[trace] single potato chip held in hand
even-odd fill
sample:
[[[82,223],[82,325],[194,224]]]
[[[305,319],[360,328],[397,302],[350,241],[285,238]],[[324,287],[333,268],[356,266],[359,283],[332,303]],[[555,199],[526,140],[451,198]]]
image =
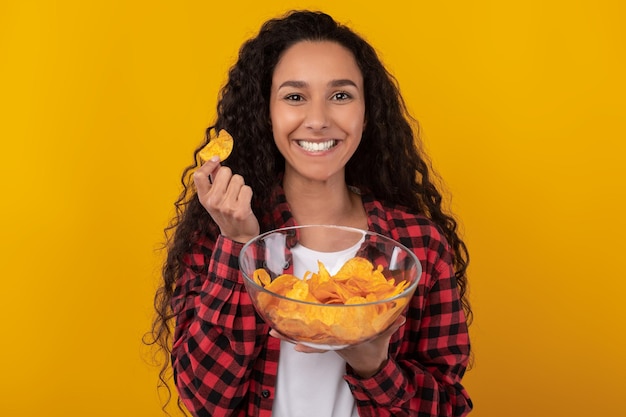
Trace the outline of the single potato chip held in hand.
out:
[[[209,143],[202,148],[198,153],[201,163],[203,163],[211,159],[213,156],[218,156],[222,162],[229,156],[233,148],[233,138],[226,130],[222,129],[219,132],[217,137],[210,139]]]

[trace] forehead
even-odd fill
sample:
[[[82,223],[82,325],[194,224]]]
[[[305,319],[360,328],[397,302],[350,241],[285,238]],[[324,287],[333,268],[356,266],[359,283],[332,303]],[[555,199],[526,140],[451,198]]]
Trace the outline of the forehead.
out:
[[[362,82],[362,75],[355,58],[351,51],[336,42],[326,41],[301,41],[288,48],[283,54],[276,65],[273,76],[274,81],[289,79],[325,78],[332,79],[343,78],[352,79],[356,82]]]

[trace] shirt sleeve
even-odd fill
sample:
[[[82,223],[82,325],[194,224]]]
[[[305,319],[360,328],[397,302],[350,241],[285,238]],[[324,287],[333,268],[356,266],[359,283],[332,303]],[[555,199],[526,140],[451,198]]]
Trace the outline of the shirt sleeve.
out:
[[[247,395],[252,364],[259,353],[261,344],[257,339],[259,334],[267,334],[269,329],[259,329],[265,324],[257,322],[254,310],[240,277],[238,265],[238,256],[243,244],[219,236],[215,245],[205,246],[199,244],[187,258],[185,270],[178,282],[172,304],[177,317],[172,350],[172,364],[175,382],[181,399],[188,410],[195,416],[231,416],[237,408],[245,407],[241,400]]]
[[[466,322],[454,276],[450,250],[445,241],[429,238],[422,249],[418,244],[416,252],[423,265],[422,279],[407,311],[407,323],[392,337],[389,359],[378,373],[370,378],[361,378],[349,369],[346,378],[358,404],[360,416],[418,416],[423,417],[464,416],[472,410],[472,403],[461,382],[468,363],[470,347]]]

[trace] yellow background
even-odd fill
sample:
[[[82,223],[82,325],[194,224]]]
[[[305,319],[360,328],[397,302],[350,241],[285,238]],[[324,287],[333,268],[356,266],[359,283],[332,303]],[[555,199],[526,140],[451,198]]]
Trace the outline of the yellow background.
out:
[[[2,196],[0,257],[2,341],[0,347],[0,416],[162,416],[156,389],[156,371],[140,341],[152,318],[151,305],[162,255],[157,251],[179,190],[179,176],[213,116],[217,92],[241,42],[255,33],[262,21],[290,8],[323,8],[370,40],[399,81],[413,114],[422,122],[427,149],[448,186],[471,252],[471,293],[476,319],[471,329],[476,363],[465,379],[478,417],[616,416],[623,412],[623,392],[626,369],[624,241],[625,225],[625,9],[621,0],[431,1],[221,1],[51,1],[5,0],[0,3],[1,190]]]

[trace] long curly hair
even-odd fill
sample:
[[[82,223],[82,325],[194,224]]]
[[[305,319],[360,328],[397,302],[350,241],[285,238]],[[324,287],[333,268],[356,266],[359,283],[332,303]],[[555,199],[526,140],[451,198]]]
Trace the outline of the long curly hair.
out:
[[[360,145],[346,167],[346,183],[373,194],[377,199],[406,206],[429,217],[440,229],[453,249],[456,280],[467,319],[471,321],[472,312],[468,298],[466,273],[469,261],[468,249],[459,235],[457,220],[443,208],[441,188],[420,143],[418,123],[411,117],[400,93],[397,81],[385,68],[373,47],[360,36],[325,13],[312,11],[290,11],[287,15],[264,22],[257,36],[242,44],[236,63],[230,68],[227,81],[220,91],[215,123],[206,129],[205,141],[194,151],[194,163],[189,165],[182,173],[182,192],[175,203],[176,213],[165,231],[167,255],[162,268],[163,280],[154,300],[156,315],[148,343],[155,344],[169,356],[171,352],[171,323],[176,314],[170,305],[177,279],[182,273],[183,257],[191,248],[194,236],[205,235],[216,239],[219,230],[199,201],[189,178],[196,167],[196,155],[205,143],[220,129],[226,129],[235,138],[233,152],[223,164],[244,177],[254,191],[252,208],[260,220],[271,208],[268,203],[284,168],[284,159],[274,143],[269,112],[269,99],[273,72],[281,56],[290,46],[302,41],[330,41],[338,43],[352,52],[363,75],[366,107],[365,116],[366,124]],[[169,363],[165,360],[160,374],[161,382],[166,388]]]

